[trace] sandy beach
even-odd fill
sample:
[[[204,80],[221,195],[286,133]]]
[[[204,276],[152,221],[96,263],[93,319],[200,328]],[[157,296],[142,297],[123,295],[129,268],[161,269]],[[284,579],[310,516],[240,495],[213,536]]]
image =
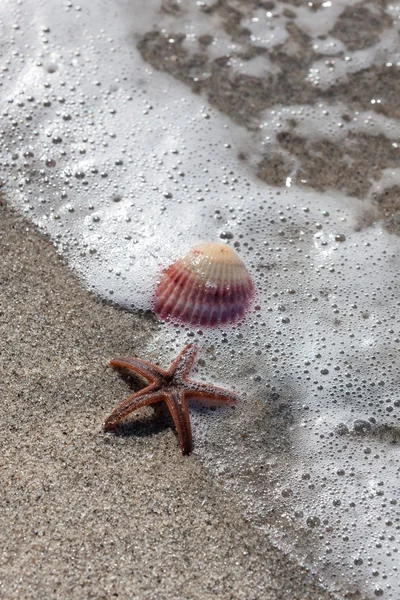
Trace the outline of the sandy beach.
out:
[[[0,392],[1,398],[0,599],[247,600],[400,599],[399,556],[400,333],[398,329],[400,201],[400,3],[341,0],[318,2],[295,0],[95,0],[79,2],[4,0],[0,5],[1,40],[0,279]],[[190,404],[194,452],[183,458],[172,418],[159,404],[133,413],[115,432],[104,433],[104,421],[115,406],[141,387],[138,381],[121,376],[107,365],[116,356],[137,356],[166,368],[188,342],[198,347],[193,379],[228,389],[238,396],[236,409],[204,410]],[[157,313],[157,283],[165,272],[203,242],[219,242],[235,251],[244,265],[254,294],[232,298],[243,317],[213,328],[183,316],[175,321],[170,302]],[[233,274],[220,269],[216,258],[214,280],[194,269],[205,290],[236,289]],[[174,283],[170,286],[184,307],[207,298]],[[224,299],[220,314],[228,314]]]
[[[140,354],[141,343],[155,325],[100,302],[86,292],[48,242],[9,207],[0,206],[1,389],[1,462],[2,484],[0,521],[0,597],[7,599],[54,598],[209,599],[324,600],[331,597],[311,574],[296,564],[257,532],[244,520],[220,482],[206,473],[193,455],[185,459],[180,454],[177,437],[169,421],[154,418],[153,410],[136,415],[130,435],[103,434],[102,423],[111,408],[127,394],[127,384],[106,365],[115,354]]]

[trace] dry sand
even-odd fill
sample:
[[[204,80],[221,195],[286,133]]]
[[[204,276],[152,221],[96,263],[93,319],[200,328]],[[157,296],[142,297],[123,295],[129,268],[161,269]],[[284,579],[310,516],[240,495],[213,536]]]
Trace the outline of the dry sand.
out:
[[[102,433],[102,422],[112,406],[127,395],[127,384],[105,365],[115,354],[140,353],[142,342],[156,325],[144,319],[104,305],[90,295],[57,256],[51,244],[6,206],[0,206],[0,266],[1,428],[0,597],[5,599],[46,598],[125,598],[133,599],[196,598],[300,600],[323,600],[332,597],[319,587],[317,580],[249,526],[219,482],[207,475],[194,455],[182,458],[175,433],[169,422],[153,419],[153,411],[136,416],[138,423],[126,437]]]

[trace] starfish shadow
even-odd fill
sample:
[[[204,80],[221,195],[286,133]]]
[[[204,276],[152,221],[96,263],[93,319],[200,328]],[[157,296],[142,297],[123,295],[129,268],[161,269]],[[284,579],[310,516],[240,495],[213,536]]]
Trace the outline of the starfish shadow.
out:
[[[149,407],[145,407],[136,414],[131,416],[119,424],[112,432],[117,437],[150,437],[158,434],[170,428],[173,428],[173,420],[168,410],[162,401]],[[128,386],[133,393],[137,392],[146,387],[146,382],[139,377],[136,377],[129,373],[124,371],[120,371],[119,376]]]
[[[172,427],[173,421],[166,416],[158,419],[155,415],[147,415],[146,417],[138,416],[138,418],[126,420],[117,426],[112,433],[117,437],[132,437],[142,438],[154,436]]]

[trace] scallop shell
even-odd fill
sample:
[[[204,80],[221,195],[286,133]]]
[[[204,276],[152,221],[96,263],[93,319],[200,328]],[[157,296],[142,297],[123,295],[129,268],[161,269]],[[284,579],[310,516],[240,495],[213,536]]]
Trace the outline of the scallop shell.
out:
[[[220,243],[204,243],[194,247],[182,258],[176,261],[163,271],[156,290],[154,311],[163,319],[169,319],[176,320],[193,325],[212,326],[232,322],[243,316],[249,303],[254,290],[253,284],[247,269],[234,250],[228,246]]]

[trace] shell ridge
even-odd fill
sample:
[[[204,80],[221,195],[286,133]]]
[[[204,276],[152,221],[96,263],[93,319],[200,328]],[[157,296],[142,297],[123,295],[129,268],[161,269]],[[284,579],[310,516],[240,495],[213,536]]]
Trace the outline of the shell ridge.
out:
[[[156,307],[156,312],[160,312],[160,316],[164,318],[168,317],[176,301],[175,298],[177,291],[181,285],[181,282],[184,276],[183,272],[179,274],[178,263],[175,263],[165,270],[158,289],[161,290]],[[176,272],[178,276],[174,276]]]

